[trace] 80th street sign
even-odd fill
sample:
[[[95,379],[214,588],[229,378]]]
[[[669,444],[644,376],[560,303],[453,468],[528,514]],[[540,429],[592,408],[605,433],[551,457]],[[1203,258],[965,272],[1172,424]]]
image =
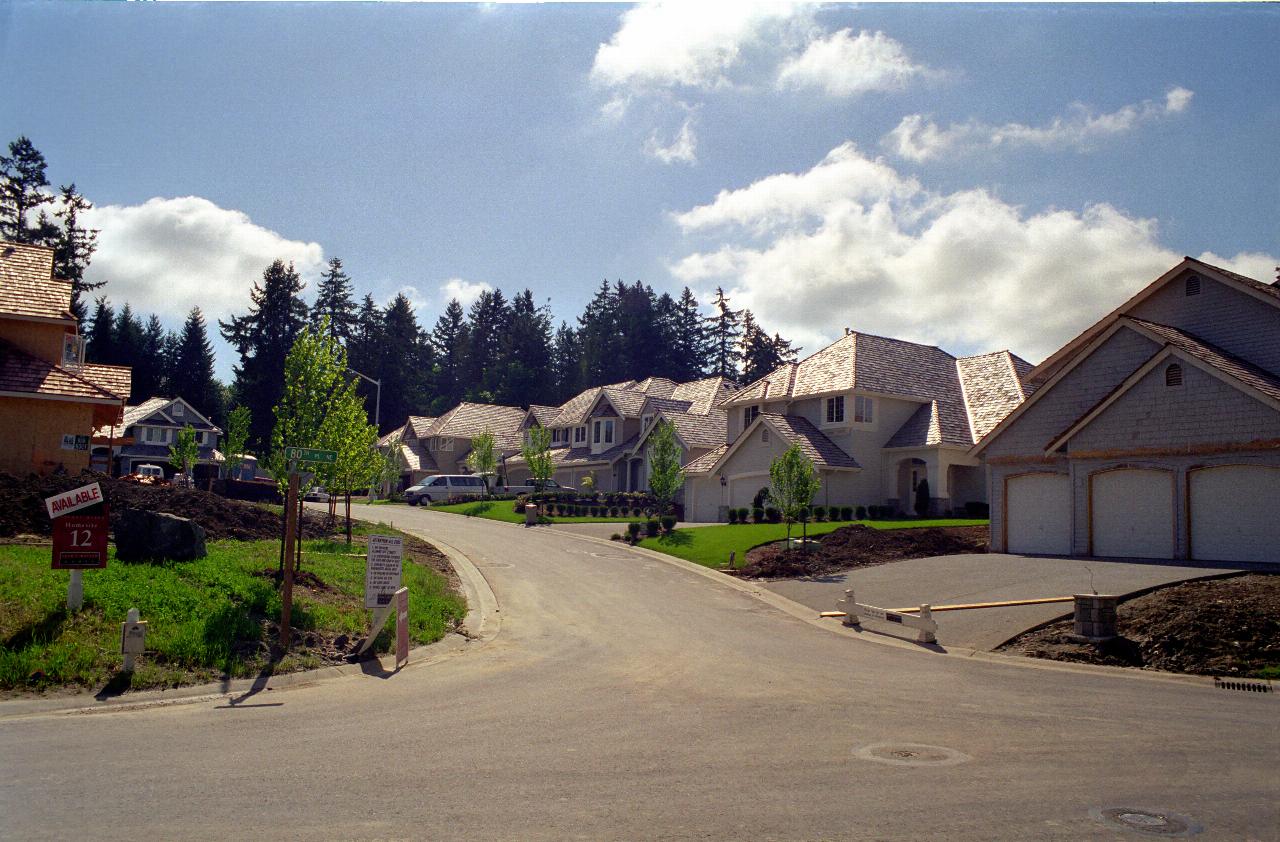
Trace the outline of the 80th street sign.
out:
[[[336,463],[337,451],[295,447],[284,447],[286,461],[290,461],[331,464]]]

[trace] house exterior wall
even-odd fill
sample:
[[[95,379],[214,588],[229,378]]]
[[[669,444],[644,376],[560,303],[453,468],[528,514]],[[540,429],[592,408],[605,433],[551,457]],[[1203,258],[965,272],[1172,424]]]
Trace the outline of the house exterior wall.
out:
[[[1035,463],[1017,464],[993,464],[988,462],[986,468],[988,497],[990,506],[990,537],[989,548],[990,552],[1005,552],[1007,536],[1005,526],[1006,513],[1005,500],[1005,486],[1008,479],[1024,474],[1045,472],[1071,476],[1071,466],[1065,457],[1056,457]],[[1073,523],[1075,509],[1073,504]]]
[[[61,363],[63,337],[65,333],[74,332],[73,323],[47,323],[0,317],[0,336],[27,353],[40,359],[55,363]]]
[[[0,440],[5,444],[0,450],[0,471],[21,475],[33,472],[48,473],[60,465],[72,474],[89,467],[90,451],[61,450],[62,434],[93,435],[95,405],[64,401],[23,398],[0,397]]]
[[[1005,456],[1041,455],[1048,444],[1160,349],[1159,345],[1130,329],[1122,328],[1054,385],[1052,389],[1032,405],[983,451],[983,455],[989,460]]]
[[[1280,373],[1280,344],[1277,340],[1277,320],[1280,309],[1203,275],[1200,295],[1186,296],[1185,279],[1175,279],[1132,310],[1131,315],[1154,322],[1184,329],[1234,355],[1246,359],[1270,371]]]

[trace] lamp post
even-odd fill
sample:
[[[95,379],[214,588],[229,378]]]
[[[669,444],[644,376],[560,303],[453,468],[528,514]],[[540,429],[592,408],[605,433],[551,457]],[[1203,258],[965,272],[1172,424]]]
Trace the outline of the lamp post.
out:
[[[381,435],[380,426],[380,401],[381,381],[370,377],[354,369],[349,367],[346,369],[367,381],[374,384],[377,388],[375,407],[375,426],[378,430],[380,436]]]

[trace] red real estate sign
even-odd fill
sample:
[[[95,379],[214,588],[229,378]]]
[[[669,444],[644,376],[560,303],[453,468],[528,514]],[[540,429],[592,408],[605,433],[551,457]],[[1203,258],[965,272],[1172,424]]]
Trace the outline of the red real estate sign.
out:
[[[108,514],[104,505],[102,515],[87,515],[69,514],[53,519],[53,538],[52,569],[80,569],[105,568],[107,564],[109,521]]]

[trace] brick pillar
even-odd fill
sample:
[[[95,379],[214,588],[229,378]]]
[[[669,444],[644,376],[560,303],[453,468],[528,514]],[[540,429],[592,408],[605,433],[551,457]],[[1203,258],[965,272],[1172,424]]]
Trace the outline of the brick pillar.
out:
[[[1117,607],[1119,595],[1075,594],[1074,599],[1074,636],[1093,642],[1108,640],[1117,636]]]

